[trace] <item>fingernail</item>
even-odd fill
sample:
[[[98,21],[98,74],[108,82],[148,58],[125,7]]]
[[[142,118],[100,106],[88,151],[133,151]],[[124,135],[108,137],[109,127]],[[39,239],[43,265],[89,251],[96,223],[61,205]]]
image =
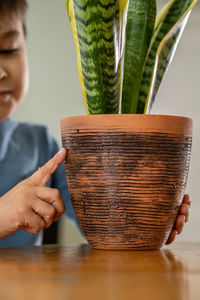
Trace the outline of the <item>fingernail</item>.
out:
[[[62,155],[66,154],[66,149],[65,148],[61,148],[57,153],[56,155]]]
[[[61,157],[59,156],[63,157],[65,155],[66,157],[66,149],[65,148],[61,148],[54,156],[54,157],[58,157],[56,156]]]
[[[64,153],[66,150],[66,149],[62,147],[58,152],[60,155],[60,153]]]

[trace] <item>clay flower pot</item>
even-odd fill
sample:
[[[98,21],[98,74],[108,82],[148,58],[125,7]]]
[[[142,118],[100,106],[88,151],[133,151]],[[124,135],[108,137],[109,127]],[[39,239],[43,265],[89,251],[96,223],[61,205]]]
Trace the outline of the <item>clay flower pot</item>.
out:
[[[68,148],[68,156],[65,164],[68,184],[73,206],[82,230],[91,246],[97,249],[134,249],[139,250],[158,249],[164,245],[175,222],[184,193],[188,174],[192,140],[192,119],[183,117],[152,115],[94,115],[66,118],[61,120],[61,126],[63,147]]]

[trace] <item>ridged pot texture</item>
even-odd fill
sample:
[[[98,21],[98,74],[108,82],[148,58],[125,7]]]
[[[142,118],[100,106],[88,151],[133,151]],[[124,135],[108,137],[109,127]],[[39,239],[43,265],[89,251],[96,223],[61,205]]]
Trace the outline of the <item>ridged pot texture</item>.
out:
[[[192,119],[183,117],[152,115],[94,115],[65,118],[61,120],[62,146],[68,149],[68,155],[65,163],[68,186],[73,206],[81,228],[91,246],[97,249],[143,250],[158,249],[164,245],[176,219],[185,190],[188,175],[192,141]]]

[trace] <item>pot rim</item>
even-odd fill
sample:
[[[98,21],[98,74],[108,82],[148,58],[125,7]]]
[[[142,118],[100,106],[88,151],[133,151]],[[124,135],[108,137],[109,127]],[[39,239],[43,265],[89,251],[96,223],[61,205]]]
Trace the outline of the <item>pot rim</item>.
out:
[[[104,131],[115,130],[119,129],[128,131],[126,130],[141,132],[154,132],[178,134],[192,135],[193,123],[192,118],[182,116],[168,115],[144,114],[101,114],[97,115],[84,115],[67,117],[61,119],[61,125],[62,131],[67,129],[71,129],[78,130],[78,129],[85,130],[90,130],[92,131],[100,129]]]

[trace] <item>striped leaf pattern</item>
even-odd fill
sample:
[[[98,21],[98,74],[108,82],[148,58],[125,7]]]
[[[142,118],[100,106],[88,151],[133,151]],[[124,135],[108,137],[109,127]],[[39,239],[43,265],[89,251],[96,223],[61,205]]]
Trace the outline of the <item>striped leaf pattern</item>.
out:
[[[164,75],[166,72],[173,57],[176,48],[184,28],[186,24],[191,10],[195,4],[196,4],[197,0],[172,0],[164,9],[158,17],[157,19],[155,28],[147,58],[144,66],[142,79],[137,110],[137,113],[149,113],[162,80]]]
[[[72,28],[74,38],[77,52],[78,70],[81,87],[82,92],[88,114],[99,114],[118,113],[121,95],[122,75],[122,62],[124,37],[128,4],[128,0],[67,0],[67,9]]]
[[[185,27],[189,17],[190,13],[188,13],[183,20],[183,21],[178,24],[174,29],[173,33],[170,33],[164,40],[162,44],[162,47],[159,47],[160,50],[159,50],[157,55],[154,69],[154,73],[152,83],[150,88],[148,103],[147,101],[146,113],[150,112],[156,96],[162,81],[167,71],[175,53],[177,47],[183,31]]]
[[[126,44],[125,49],[124,70],[123,87],[122,98],[122,113],[136,113],[137,109],[137,104],[139,95],[140,85],[142,74],[143,66],[146,58],[154,28],[156,15],[156,0],[130,0],[129,4],[127,20],[126,33]]]

